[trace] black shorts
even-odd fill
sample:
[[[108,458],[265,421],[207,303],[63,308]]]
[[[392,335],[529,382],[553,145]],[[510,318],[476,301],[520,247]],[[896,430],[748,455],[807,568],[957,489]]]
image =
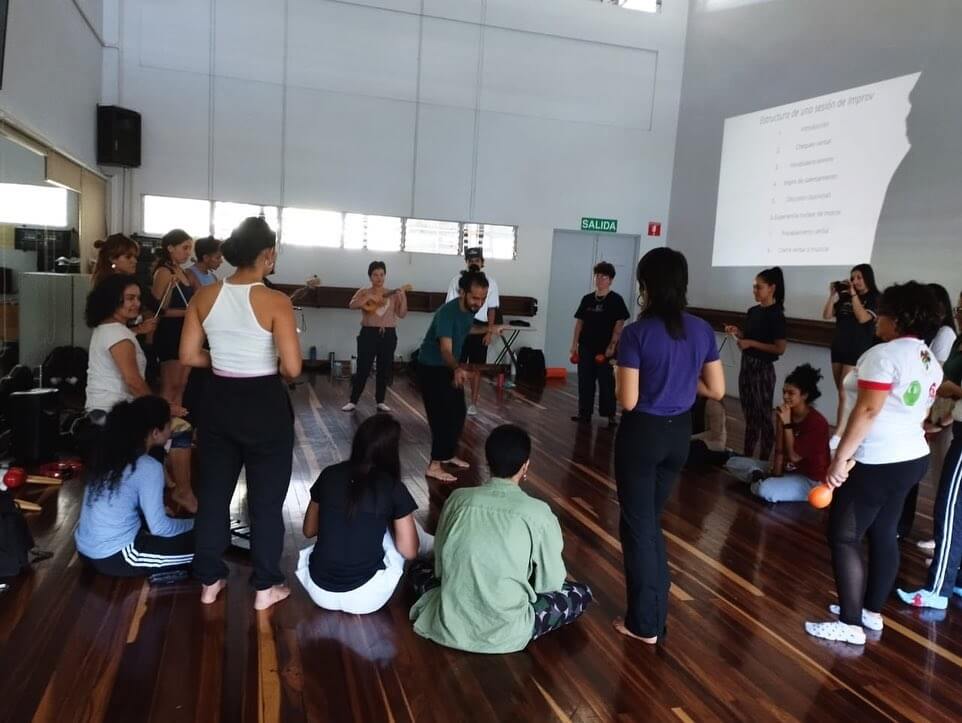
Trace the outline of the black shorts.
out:
[[[859,358],[867,349],[856,343],[854,343],[850,340],[836,338],[833,342],[831,348],[831,363],[849,366],[856,366]]]
[[[462,351],[460,361],[464,363],[483,364],[487,363],[487,355],[488,347],[483,344],[484,334],[472,333],[466,338],[462,347]],[[488,326],[476,321],[472,325],[472,331],[480,326]]]

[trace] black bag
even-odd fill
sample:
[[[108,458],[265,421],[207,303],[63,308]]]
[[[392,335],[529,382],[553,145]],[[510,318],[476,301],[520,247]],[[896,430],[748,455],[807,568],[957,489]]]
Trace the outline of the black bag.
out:
[[[14,503],[14,499],[8,491],[0,490],[0,578],[16,576],[29,565],[28,553],[34,546],[33,539],[23,515]]]
[[[88,353],[83,348],[70,346],[61,346],[53,349],[45,359],[43,365],[44,385],[60,389],[85,389],[88,363]]]
[[[546,378],[546,366],[544,354],[541,350],[533,349],[527,347],[523,347],[517,352],[516,363],[516,375],[518,380],[525,383],[537,385],[544,385]]]

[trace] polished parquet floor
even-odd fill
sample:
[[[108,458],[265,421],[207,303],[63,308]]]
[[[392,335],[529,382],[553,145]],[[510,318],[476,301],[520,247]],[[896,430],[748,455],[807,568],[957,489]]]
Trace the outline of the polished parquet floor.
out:
[[[663,517],[673,581],[668,638],[655,649],[614,634],[610,619],[621,613],[624,593],[612,466],[613,433],[600,424],[580,429],[567,419],[576,407],[574,382],[537,391],[484,389],[480,415],[467,421],[464,454],[475,465],[458,484],[475,484],[483,478],[483,439],[492,427],[509,420],[528,427],[536,443],[527,491],[549,502],[562,523],[568,574],[591,585],[597,600],[580,621],[509,656],[481,656],[443,649],[414,635],[406,619],[410,598],[403,585],[386,608],[365,618],[317,610],[292,576],[292,598],[266,613],[254,614],[247,578],[250,571],[242,553],[230,553],[232,573],[226,593],[213,607],[200,606],[193,582],[154,589],[141,580],[112,580],[94,575],[79,564],[71,538],[82,490],[76,481],[42,493],[44,511],[30,519],[38,545],[54,553],[0,596],[0,721],[355,721],[946,720],[962,720],[962,605],[956,597],[946,613],[928,614],[890,602],[885,611],[886,629],[863,648],[813,641],[801,625],[835,599],[821,513],[799,504],[770,507],[748,497],[740,483],[718,470],[687,470]],[[285,507],[289,531],[283,564],[289,573],[304,542],[300,529],[310,485],[322,467],[347,456],[353,427],[374,409],[368,397],[353,416],[339,411],[348,387],[318,375],[293,390],[298,442],[292,483]],[[430,529],[449,490],[422,477],[430,444],[419,396],[403,375],[390,390],[388,401],[404,424],[404,474]],[[925,557],[906,542],[900,580],[912,584],[923,581]],[[920,505],[918,535],[931,532],[932,485],[926,482]],[[740,430],[733,411],[730,436],[737,442]],[[243,485],[234,500],[243,515]]]

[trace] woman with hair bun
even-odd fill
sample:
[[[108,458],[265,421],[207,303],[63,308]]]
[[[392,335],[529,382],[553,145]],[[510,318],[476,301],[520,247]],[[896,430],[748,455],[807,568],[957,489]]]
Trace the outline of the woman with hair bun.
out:
[[[829,442],[830,435],[828,421],[812,405],[821,395],[818,386],[823,374],[809,364],[803,364],[789,374],[783,385],[783,403],[776,408],[776,436],[774,458],[771,465],[764,461],[733,457],[726,465],[729,470],[751,483],[751,492],[766,501],[774,503],[807,500],[810,490],[824,480],[830,459]]]
[[[754,279],[753,292],[757,305],[748,310],[744,328],[726,324],[725,331],[736,339],[738,348],[743,351],[739,379],[739,396],[745,420],[744,457],[754,457],[755,445],[759,444],[759,458],[766,461],[770,458],[775,439],[772,415],[773,398],[776,378],[774,363],[786,350],[786,324],[784,312],[785,290],[784,276],[779,266],[761,271]]]
[[[285,294],[265,288],[263,278],[273,269],[276,258],[276,237],[263,218],[247,217],[222,246],[225,259],[237,269],[229,278],[199,289],[188,308],[180,348],[180,360],[185,366],[213,370],[205,390],[198,444],[200,453],[194,574],[203,584],[201,603],[212,604],[225,585],[229,571],[222,557],[230,542],[229,516],[230,504],[242,467],[245,471],[252,540],[253,585],[256,590],[254,606],[258,611],[269,607],[290,595],[280,568],[285,530],[283,508],[291,476],[294,435],[292,407],[282,376],[291,381],[301,373],[302,356],[291,301]]]
[[[107,278],[118,274],[136,276],[140,249],[139,245],[127,236],[118,233],[109,235],[105,240],[98,240],[93,244],[98,253],[91,276],[91,286],[96,287]],[[149,335],[155,332],[158,320],[151,315],[146,317],[140,314],[132,323],[131,330],[137,335]],[[141,289],[142,309],[151,309],[153,305],[149,294]]]
[[[186,309],[193,291],[190,280],[181,266],[189,260],[193,241],[188,233],[180,229],[173,229],[165,235],[155,253],[157,257],[153,271],[151,292],[160,306],[160,315],[153,341],[155,353],[160,363],[161,394],[171,405],[182,406],[189,370],[178,361],[178,353]]]

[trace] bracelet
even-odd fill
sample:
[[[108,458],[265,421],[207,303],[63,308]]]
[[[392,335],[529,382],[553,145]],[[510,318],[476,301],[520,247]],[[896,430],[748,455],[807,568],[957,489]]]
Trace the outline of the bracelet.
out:
[[[786,424],[783,423],[783,429],[791,431],[791,430],[795,429],[795,425],[794,423],[790,423]]]

